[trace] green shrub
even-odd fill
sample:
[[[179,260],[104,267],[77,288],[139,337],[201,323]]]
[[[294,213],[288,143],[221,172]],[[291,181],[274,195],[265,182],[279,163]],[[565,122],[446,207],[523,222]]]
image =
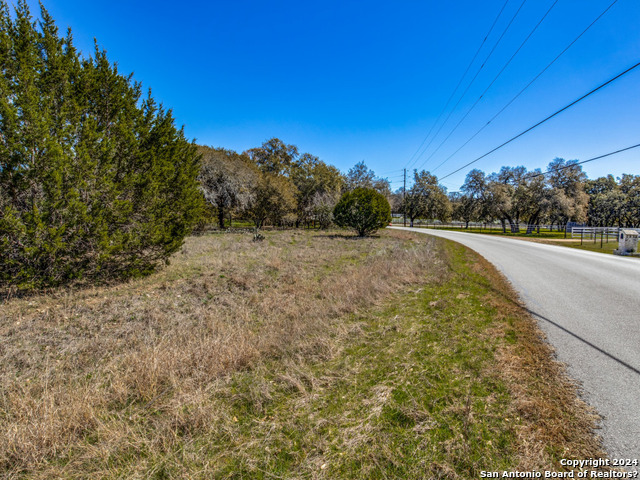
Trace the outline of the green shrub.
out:
[[[94,58],[82,59],[73,44],[71,34],[61,38],[53,21],[44,8],[38,28],[25,2],[20,1],[13,17],[5,3],[0,4],[0,161],[0,288],[15,287],[22,289],[57,285],[80,278],[130,277],[148,273],[177,250],[202,212],[202,199],[196,180],[199,166],[196,146],[186,140],[183,131],[175,127],[172,114],[156,104],[150,94],[142,99],[142,87],[129,76],[123,76],[96,46]]]
[[[371,188],[356,188],[352,191],[344,194],[334,209],[334,221],[338,226],[354,228],[359,236],[366,236],[375,233],[378,229],[383,228],[391,221],[391,211],[390,206],[386,198],[382,194]]]

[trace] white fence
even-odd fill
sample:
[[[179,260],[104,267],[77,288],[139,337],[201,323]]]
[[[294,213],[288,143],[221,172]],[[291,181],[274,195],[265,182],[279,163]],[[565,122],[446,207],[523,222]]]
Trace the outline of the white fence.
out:
[[[595,236],[596,238],[603,237],[608,239],[612,238],[617,239],[618,237],[619,227],[594,227],[578,226],[574,226],[571,230],[571,234],[572,238],[593,239]]]
[[[572,232],[572,238],[579,238],[583,240],[587,239],[596,241],[598,238],[602,239],[606,239],[607,243],[611,239],[617,240],[619,236],[620,227],[573,227]],[[634,230],[640,234],[640,228],[628,228],[624,227],[625,230]]]

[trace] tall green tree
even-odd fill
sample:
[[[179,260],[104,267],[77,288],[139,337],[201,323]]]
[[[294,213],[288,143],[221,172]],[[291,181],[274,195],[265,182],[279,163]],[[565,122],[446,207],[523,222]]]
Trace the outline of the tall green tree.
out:
[[[592,180],[587,180],[585,184],[585,189],[589,197],[588,211],[587,213],[589,224],[595,226],[609,226],[620,225],[623,210],[624,210],[625,197],[621,190],[619,185],[612,174]]]
[[[259,179],[255,182],[251,191],[252,196],[247,211],[255,223],[256,228],[260,228],[268,221],[275,225],[281,225],[295,222],[294,213],[296,206],[297,189],[292,178],[292,173],[295,163],[299,156],[298,149],[295,145],[289,145],[277,138],[272,138],[263,143],[261,147],[251,149],[244,152],[255,164],[260,172]]]
[[[6,3],[0,4],[0,190],[0,287],[12,285],[25,288],[60,284],[78,278],[128,277],[150,272],[177,250],[200,212],[202,205],[197,183],[198,159],[195,146],[185,139],[183,131],[176,128],[171,112],[156,104],[150,94],[143,100],[140,84],[119,73],[117,68],[97,46],[93,58],[81,58],[75,48],[70,31],[61,38],[52,18],[42,6],[39,25],[32,17],[25,1],[20,0],[12,17]]]
[[[389,180],[385,178],[377,177],[374,171],[367,167],[364,161],[356,163],[351,169],[350,168],[344,178],[344,182],[342,192],[352,191],[356,188],[372,188],[383,195],[390,204],[393,200],[393,194]]]
[[[585,191],[585,182],[587,178],[577,160],[566,161],[561,158],[556,158],[547,166],[547,179],[550,189],[549,195],[550,201],[550,206],[548,214],[550,222],[565,226],[569,221],[582,222],[586,220],[589,197]]]
[[[492,197],[492,193],[489,187],[488,180],[484,172],[478,169],[473,169],[467,175],[464,183],[461,187],[461,191],[465,198],[467,203],[467,209],[473,212],[472,219],[483,221],[491,221],[497,217],[497,212]]]
[[[356,188],[373,188],[376,177],[374,171],[368,168],[364,161],[362,161],[355,164],[346,174],[344,187],[346,191],[350,191]]]
[[[459,192],[453,192],[448,195],[452,210],[452,217],[459,219],[465,222],[465,228],[468,228],[469,222],[480,220],[479,211],[480,213],[479,204],[470,195]]]

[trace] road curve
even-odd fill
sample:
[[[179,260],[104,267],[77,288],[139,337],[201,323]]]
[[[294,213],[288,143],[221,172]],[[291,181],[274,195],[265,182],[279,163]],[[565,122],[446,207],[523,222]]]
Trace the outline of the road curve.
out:
[[[640,459],[640,260],[494,236],[415,228],[392,227],[438,236],[456,241],[476,251],[497,267],[509,280],[538,322],[556,351],[558,359],[568,365],[568,374],[582,384],[584,399],[597,410],[603,418],[601,432],[605,446],[611,458]]]

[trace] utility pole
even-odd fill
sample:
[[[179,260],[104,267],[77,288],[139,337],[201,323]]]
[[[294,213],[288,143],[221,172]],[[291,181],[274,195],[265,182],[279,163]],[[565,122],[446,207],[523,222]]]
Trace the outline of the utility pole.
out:
[[[406,191],[406,168],[404,168],[403,171],[404,180],[403,193],[403,226],[406,227],[406,205],[405,201]]]

